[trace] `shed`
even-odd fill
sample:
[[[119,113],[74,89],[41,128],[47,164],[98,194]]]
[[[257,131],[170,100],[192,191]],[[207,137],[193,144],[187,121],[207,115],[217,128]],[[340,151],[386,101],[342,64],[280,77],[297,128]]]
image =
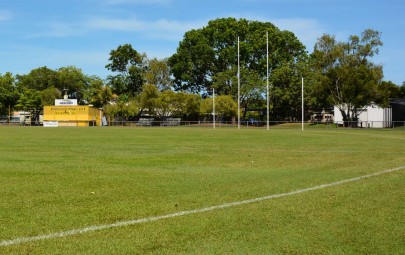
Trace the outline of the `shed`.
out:
[[[374,104],[368,106],[358,110],[359,114],[358,119],[358,127],[379,128],[386,128],[392,126],[392,107],[382,108]],[[339,124],[343,124],[343,118],[341,113],[337,106],[334,106],[334,123]]]

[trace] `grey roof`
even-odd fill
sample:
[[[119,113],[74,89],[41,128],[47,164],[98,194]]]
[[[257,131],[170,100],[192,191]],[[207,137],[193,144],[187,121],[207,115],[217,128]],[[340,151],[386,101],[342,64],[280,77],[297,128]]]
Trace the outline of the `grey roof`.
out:
[[[393,104],[405,105],[405,99],[401,98],[393,98],[395,99],[391,99],[390,102],[391,106]]]

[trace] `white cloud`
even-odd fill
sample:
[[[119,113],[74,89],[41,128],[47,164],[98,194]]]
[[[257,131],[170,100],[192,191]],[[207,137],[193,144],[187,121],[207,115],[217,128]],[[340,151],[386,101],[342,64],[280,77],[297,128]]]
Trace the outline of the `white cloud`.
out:
[[[145,5],[162,4],[166,4],[170,2],[170,0],[107,0],[103,3],[107,5],[117,5],[128,4],[132,4],[141,5],[139,4]]]
[[[129,31],[138,31],[145,30],[146,28],[146,23],[145,23],[141,21],[132,19],[132,20],[115,19],[103,18],[95,18],[91,20],[90,20],[85,23],[85,26],[91,29],[104,29],[108,30]]]
[[[133,18],[124,19],[120,18],[94,17],[82,22],[72,23],[67,23],[57,22],[39,25],[46,28],[41,32],[32,34],[28,37],[58,37],[81,36],[85,35],[94,31],[98,31],[102,30],[109,31],[134,32],[139,36],[145,39],[155,39],[173,41],[181,41],[184,34],[192,29],[196,29],[201,28],[207,25],[209,20],[203,20],[183,21],[163,19],[153,20],[149,21]],[[302,43],[306,46],[308,51],[312,51],[317,39],[328,30],[319,21],[314,19],[296,18],[277,19],[261,18],[255,17],[253,20],[269,21],[282,30],[287,30],[293,32]],[[154,0],[158,2],[163,0]],[[249,17],[244,17],[248,19]]]
[[[180,41],[185,33],[190,30],[200,28],[207,24],[208,20],[185,22],[180,21],[163,19],[147,21],[136,19],[126,19],[112,18],[96,17],[85,21],[72,23],[64,22],[53,22],[36,24],[40,27],[34,31],[36,32],[29,33],[25,38],[54,37],[62,37],[85,36],[92,32],[101,30],[113,32],[115,31],[124,32],[136,32],[141,37],[145,39],[156,39],[174,41]]]
[[[78,23],[72,23],[56,22],[53,22],[49,23],[43,23],[37,24],[39,28],[34,32],[29,32],[26,36],[26,38],[30,38],[51,37],[67,37],[84,35],[87,32],[85,27],[84,26]]]
[[[193,29],[200,28],[208,22],[206,21],[181,22],[179,21],[162,19],[158,20],[150,21],[144,21],[136,19],[118,19],[100,18],[96,18],[87,22],[85,26],[93,30],[97,29],[102,30],[129,31],[127,32],[139,32],[143,33],[147,37],[170,40],[180,40],[186,31]]]

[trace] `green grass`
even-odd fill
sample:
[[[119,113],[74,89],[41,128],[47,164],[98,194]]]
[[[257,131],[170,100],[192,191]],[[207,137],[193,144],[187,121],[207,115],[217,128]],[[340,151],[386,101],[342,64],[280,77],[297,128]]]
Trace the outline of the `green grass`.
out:
[[[405,132],[388,130],[307,129],[304,133],[297,129],[251,129],[165,128],[67,128],[1,127],[0,135],[0,241],[46,234],[98,225],[162,215],[292,191],[359,176],[405,165]],[[123,227],[85,233],[72,236],[0,247],[0,254],[405,254],[405,169],[395,172],[333,187],[250,204]]]

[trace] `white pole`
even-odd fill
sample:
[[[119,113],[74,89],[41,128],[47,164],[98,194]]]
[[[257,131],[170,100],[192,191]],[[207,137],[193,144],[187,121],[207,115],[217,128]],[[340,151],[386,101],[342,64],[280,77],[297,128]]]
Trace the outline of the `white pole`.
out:
[[[302,131],[304,131],[304,79],[302,76],[302,92],[301,90],[302,94],[301,92],[302,102]]]
[[[269,53],[268,36],[268,32],[266,32],[266,40],[267,58],[267,69],[266,67],[267,73],[266,87],[267,93],[266,91],[267,103],[267,130],[269,130],[269,55],[268,57]]]
[[[216,127],[215,112],[215,91],[213,87],[213,129],[217,128]]]
[[[239,36],[238,38],[238,47],[237,51],[238,57],[238,75],[237,73],[238,79],[238,129],[240,129],[240,57],[239,53],[240,55],[239,46]]]

